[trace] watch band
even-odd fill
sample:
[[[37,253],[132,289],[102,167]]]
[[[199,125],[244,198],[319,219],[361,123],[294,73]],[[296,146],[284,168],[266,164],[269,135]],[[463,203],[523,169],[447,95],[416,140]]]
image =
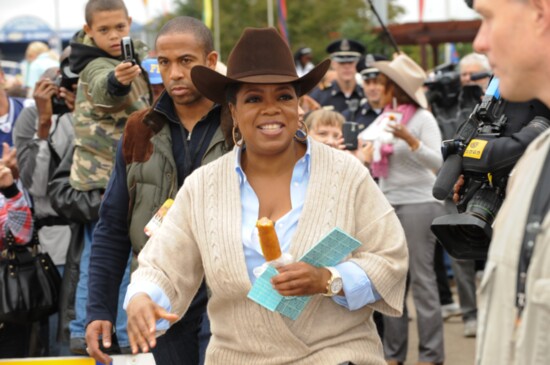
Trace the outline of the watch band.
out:
[[[331,276],[327,282],[326,291],[326,292],[322,295],[331,297],[337,295],[339,291],[337,292],[333,292],[332,289],[332,285],[334,281],[338,280],[342,280],[341,276],[337,269],[333,267],[324,267],[331,272]]]

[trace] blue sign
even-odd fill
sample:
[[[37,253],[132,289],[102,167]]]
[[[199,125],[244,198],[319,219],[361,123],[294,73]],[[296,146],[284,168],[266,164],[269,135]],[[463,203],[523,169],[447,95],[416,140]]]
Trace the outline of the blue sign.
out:
[[[0,42],[4,43],[9,42],[20,42],[43,41],[48,41],[53,38],[57,38],[56,32],[43,20],[34,16],[20,16],[10,19],[0,30]],[[76,31],[77,30],[63,30],[58,33],[62,40],[69,40]]]

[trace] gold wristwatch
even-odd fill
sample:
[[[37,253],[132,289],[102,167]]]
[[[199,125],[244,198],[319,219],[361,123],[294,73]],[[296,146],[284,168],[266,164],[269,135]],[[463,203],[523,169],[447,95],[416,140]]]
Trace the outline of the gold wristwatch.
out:
[[[331,276],[330,278],[327,282],[327,288],[326,286],[327,291],[322,295],[332,297],[338,294],[343,288],[343,283],[342,278],[340,274],[336,268],[332,267],[327,267],[325,268],[331,272]]]

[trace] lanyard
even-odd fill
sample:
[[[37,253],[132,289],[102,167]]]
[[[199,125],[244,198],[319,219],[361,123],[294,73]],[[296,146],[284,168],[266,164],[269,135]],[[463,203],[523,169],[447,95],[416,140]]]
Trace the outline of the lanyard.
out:
[[[526,300],[526,282],[528,270],[534,250],[537,236],[542,230],[542,223],[550,205],[550,149],[546,157],[537,185],[533,194],[530,208],[519,258],[516,291],[516,306],[518,310],[517,320],[520,321]]]

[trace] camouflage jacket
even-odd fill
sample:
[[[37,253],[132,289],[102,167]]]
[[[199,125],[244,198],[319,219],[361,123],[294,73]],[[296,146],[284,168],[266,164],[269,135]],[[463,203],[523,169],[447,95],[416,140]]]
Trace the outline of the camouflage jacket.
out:
[[[135,111],[147,108],[151,103],[151,94],[150,85],[145,71],[133,81],[130,87],[125,87],[121,84],[115,85],[119,88],[113,90],[114,73],[114,68],[120,63],[121,59],[111,57],[105,52],[96,47],[92,40],[81,32],[73,39],[70,59],[71,69],[79,74],[79,82],[76,96],[74,116],[75,137],[75,149],[70,177],[71,185],[76,189],[82,191],[105,188],[108,182],[113,167],[117,142],[121,136],[128,116]],[[145,56],[147,48],[142,42],[134,42],[138,63],[141,56]]]

